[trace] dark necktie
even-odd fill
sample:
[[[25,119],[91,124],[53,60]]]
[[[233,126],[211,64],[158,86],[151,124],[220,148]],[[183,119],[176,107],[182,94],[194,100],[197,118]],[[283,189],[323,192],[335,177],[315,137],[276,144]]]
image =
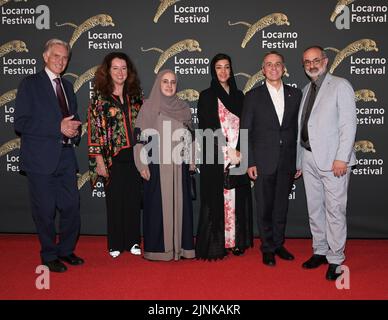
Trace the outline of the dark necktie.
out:
[[[306,110],[303,123],[301,134],[302,141],[305,142],[309,141],[308,130],[308,123],[311,112],[315,101],[316,95],[316,85],[313,81],[311,84],[310,96],[309,97],[308,103],[306,107]]]
[[[56,93],[58,101],[62,114],[63,118],[67,117],[69,116],[69,112],[66,101],[64,93],[61,85],[61,81],[60,78],[55,78],[54,80],[56,84]]]

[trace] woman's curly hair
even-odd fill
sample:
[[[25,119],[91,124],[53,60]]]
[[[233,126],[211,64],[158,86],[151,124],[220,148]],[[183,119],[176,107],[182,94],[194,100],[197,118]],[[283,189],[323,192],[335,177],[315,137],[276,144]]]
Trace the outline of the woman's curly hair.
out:
[[[105,56],[103,62],[98,68],[95,74],[94,83],[94,91],[100,93],[105,96],[109,96],[113,93],[114,87],[113,81],[111,76],[110,71],[112,60],[116,58],[126,61],[128,75],[126,80],[124,84],[124,91],[131,96],[138,96],[142,94],[142,91],[140,85],[140,81],[136,69],[134,65],[130,59],[125,53],[121,52],[112,52]]]

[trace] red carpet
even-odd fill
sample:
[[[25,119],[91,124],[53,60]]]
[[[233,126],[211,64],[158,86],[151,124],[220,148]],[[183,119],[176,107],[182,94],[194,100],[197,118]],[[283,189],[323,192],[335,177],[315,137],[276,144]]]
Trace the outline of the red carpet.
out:
[[[36,235],[0,235],[0,299],[82,299],[179,300],[183,299],[210,300],[307,299],[388,299],[388,240],[348,240],[346,264],[350,270],[350,289],[337,290],[334,282],[325,281],[326,265],[314,270],[303,270],[300,265],[311,255],[311,240],[287,239],[286,246],[297,258],[292,262],[277,260],[277,266],[273,268],[265,266],[261,263],[261,256],[258,252],[258,241],[255,242],[255,248],[247,251],[245,255],[240,257],[230,256],[222,261],[212,262],[185,260],[177,262],[151,262],[125,252],[117,259],[110,258],[106,251],[106,238],[97,236],[82,236],[75,252],[86,260],[85,266],[69,266],[69,270],[62,274],[50,273],[50,290],[38,290],[35,286],[35,279],[39,276],[34,271],[39,262],[39,244]]]

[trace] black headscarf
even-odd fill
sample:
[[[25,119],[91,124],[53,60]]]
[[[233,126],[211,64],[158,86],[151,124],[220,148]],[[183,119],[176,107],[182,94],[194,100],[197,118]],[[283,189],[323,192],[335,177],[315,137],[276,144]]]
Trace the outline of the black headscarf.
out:
[[[219,99],[220,99],[225,107],[231,112],[240,118],[241,116],[243,104],[243,94],[237,87],[233,71],[231,58],[227,54],[219,53],[214,56],[211,62],[211,74],[212,78],[211,83],[211,88]],[[228,60],[230,65],[230,77],[228,80],[229,90],[229,94],[227,93],[218,80],[215,68],[215,64],[220,60],[224,60],[224,59]]]

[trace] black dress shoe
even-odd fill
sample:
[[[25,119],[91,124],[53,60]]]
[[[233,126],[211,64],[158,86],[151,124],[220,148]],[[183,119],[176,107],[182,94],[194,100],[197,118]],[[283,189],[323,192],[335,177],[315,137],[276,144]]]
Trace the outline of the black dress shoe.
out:
[[[271,252],[264,252],[263,255],[263,263],[266,265],[270,266],[274,266],[276,265],[275,254]]]
[[[67,256],[60,256],[59,259],[65,262],[70,264],[71,265],[80,265],[84,263],[84,260],[82,258],[78,257],[74,254],[73,253]]]
[[[286,248],[283,246],[275,250],[275,254],[279,256],[281,259],[288,260],[294,260],[294,256],[288,251],[287,252]]]
[[[238,256],[243,255],[245,250],[243,249],[237,248],[239,247],[235,247],[231,249],[233,250],[232,251],[233,255]]]
[[[327,269],[326,275],[326,279],[329,280],[333,281],[337,279],[342,273],[340,266],[341,265],[335,264],[329,264],[328,271]]]
[[[57,272],[59,273],[64,272],[68,269],[67,268],[60,260],[57,259],[47,262],[42,261],[42,264],[48,267],[51,272]]]
[[[318,267],[323,264],[327,264],[328,263],[326,258],[327,257],[323,255],[313,254],[309,259],[302,264],[302,267],[308,269],[313,269]]]

